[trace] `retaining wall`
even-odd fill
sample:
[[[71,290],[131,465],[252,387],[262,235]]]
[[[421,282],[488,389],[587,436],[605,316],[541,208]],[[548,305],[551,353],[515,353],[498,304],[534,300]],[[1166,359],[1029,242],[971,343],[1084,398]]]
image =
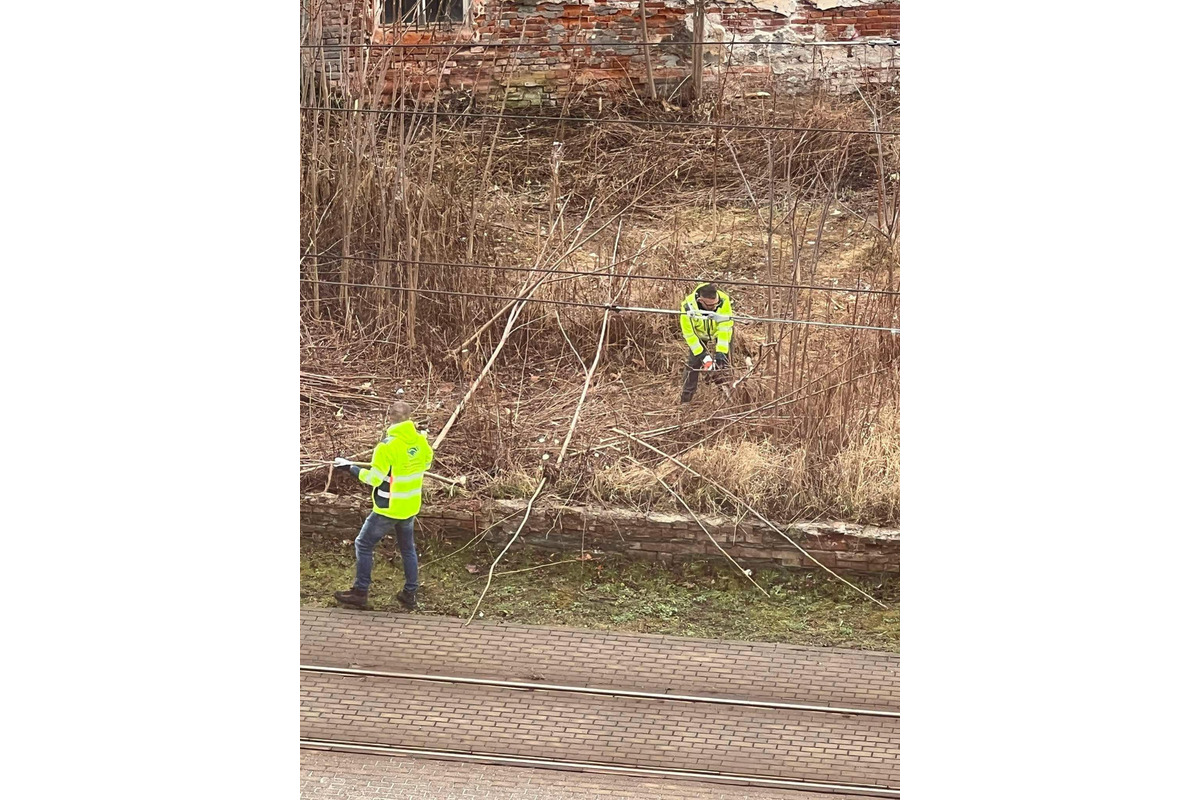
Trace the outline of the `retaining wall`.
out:
[[[534,509],[518,544],[570,552],[588,551],[611,552],[668,562],[725,558],[691,516],[551,505]],[[821,522],[779,526],[787,535],[825,565],[840,572],[860,574],[900,573],[899,530],[837,522]],[[496,500],[443,506],[426,505],[418,517],[417,532],[438,534],[452,540],[465,540],[496,524],[485,538],[500,543],[508,540],[524,514],[525,500]],[[799,568],[816,568],[793,546],[765,525],[753,520],[739,521],[716,515],[704,515],[700,517],[717,543],[746,567],[770,565]],[[318,493],[301,495],[301,535],[322,538],[353,538],[371,508],[369,498]]]

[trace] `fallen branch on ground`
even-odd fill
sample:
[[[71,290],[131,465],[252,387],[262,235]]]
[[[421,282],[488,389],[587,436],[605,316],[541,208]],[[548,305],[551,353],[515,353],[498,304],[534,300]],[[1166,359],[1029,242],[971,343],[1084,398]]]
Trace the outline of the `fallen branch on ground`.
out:
[[[525,568],[497,573],[495,575],[508,575],[521,573],[541,569],[547,567],[568,563],[584,563],[593,559],[587,558],[575,558],[565,559]]]

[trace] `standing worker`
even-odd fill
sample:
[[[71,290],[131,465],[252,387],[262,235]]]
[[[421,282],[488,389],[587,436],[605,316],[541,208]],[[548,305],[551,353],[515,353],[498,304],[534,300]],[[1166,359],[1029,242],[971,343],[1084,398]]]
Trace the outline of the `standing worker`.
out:
[[[418,564],[414,538],[414,522],[421,505],[421,488],[424,474],[432,462],[433,452],[425,437],[417,431],[411,419],[412,407],[407,402],[397,401],[389,408],[387,436],[374,449],[370,469],[362,468],[343,458],[334,459],[335,468],[347,468],[360,481],[372,487],[373,511],[366,519],[355,541],[356,561],[356,577],[351,590],[335,592],[333,597],[339,602],[359,608],[366,608],[373,564],[373,550],[380,540],[394,529],[402,558],[406,584],[396,598],[410,610],[417,606]]]
[[[699,286],[682,301],[680,323],[684,338],[691,351],[686,370],[681,399],[682,404],[691,401],[696,389],[700,372],[716,368],[715,378],[719,385],[726,380],[722,372],[730,367],[729,357],[733,330],[733,312],[730,297],[710,282]],[[715,344],[715,354],[709,354],[706,349]]]

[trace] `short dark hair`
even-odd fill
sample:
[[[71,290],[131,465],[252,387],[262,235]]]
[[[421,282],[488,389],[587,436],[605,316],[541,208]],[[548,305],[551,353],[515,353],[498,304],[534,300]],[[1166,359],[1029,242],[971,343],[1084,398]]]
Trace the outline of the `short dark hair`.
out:
[[[715,285],[711,283],[706,283],[696,289],[696,295],[707,298],[716,298],[718,295],[718,291]]]
[[[391,423],[395,424],[406,421],[410,419],[413,411],[411,404],[402,400],[397,400],[390,406],[389,413],[389,419]]]

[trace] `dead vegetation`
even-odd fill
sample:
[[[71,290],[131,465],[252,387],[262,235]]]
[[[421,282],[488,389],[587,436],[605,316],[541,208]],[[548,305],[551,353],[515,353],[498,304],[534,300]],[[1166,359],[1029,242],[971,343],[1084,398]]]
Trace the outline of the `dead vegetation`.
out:
[[[705,384],[689,408],[678,407],[684,350],[676,316],[608,311],[588,304],[674,309],[695,284],[673,279],[741,280],[760,286],[726,285],[738,313],[873,328],[899,328],[898,296],[800,288],[813,285],[898,291],[898,137],[835,133],[653,127],[646,119],[712,121],[826,130],[896,130],[897,87],[868,86],[855,97],[822,93],[751,101],[710,98],[701,110],[656,112],[630,103],[605,110],[606,125],[321,111],[302,116],[301,211],[302,487],[314,491],[330,485],[330,458],[369,449],[380,433],[385,405],[402,390],[431,436],[446,433],[436,456],[440,474],[466,477],[466,489],[431,488],[432,494],[529,498],[537,489],[576,502],[744,513],[713,486],[613,433],[617,427],[657,447],[780,522],[820,516],[884,524],[898,521],[898,337],[887,331],[772,323],[738,325],[733,345],[737,384],[729,401]],[[303,87],[308,104],[333,108],[344,102],[311,83]],[[582,116],[587,109],[567,107],[562,116]],[[563,448],[574,418],[574,439]]]

